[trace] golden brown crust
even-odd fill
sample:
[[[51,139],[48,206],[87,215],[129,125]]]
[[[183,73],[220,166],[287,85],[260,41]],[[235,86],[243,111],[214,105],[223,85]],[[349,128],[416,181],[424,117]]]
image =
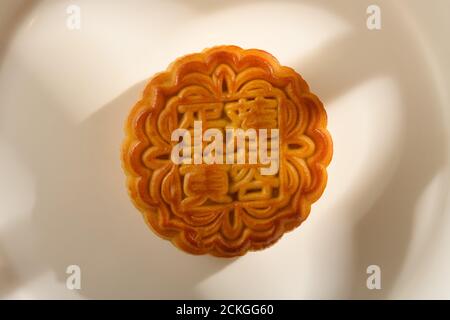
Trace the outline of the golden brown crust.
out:
[[[182,250],[194,254],[210,254],[222,257],[241,256],[248,251],[266,248],[274,243],[286,232],[298,226],[307,218],[312,203],[320,197],[326,185],[327,177],[326,168],[332,158],[332,140],[326,128],[327,120],[326,113],[320,100],[310,92],[308,85],[293,69],[281,66],[275,58],[266,52],[254,49],[244,50],[235,46],[219,46],[179,58],[165,71],[154,76],[147,85],[142,98],[132,109],[125,126],[126,137],[122,147],[122,164],[127,177],[128,192],[135,205],[142,213],[149,226],[161,237],[169,240]],[[212,127],[271,128],[278,127],[280,134],[280,165],[278,174],[274,176],[261,176],[255,168],[243,165],[176,165],[169,159],[172,147],[171,132],[178,127],[190,128],[194,113]],[[246,192],[259,185],[258,193]]]

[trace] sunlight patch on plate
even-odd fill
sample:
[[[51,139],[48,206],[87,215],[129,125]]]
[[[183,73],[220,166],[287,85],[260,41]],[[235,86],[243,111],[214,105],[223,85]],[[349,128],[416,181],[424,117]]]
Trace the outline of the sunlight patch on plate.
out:
[[[360,211],[369,207],[381,192],[395,170],[401,152],[402,130],[403,124],[402,114],[405,106],[401,102],[399,89],[394,80],[386,76],[370,79],[353,88],[327,106],[329,130],[333,138],[334,150],[333,159],[328,170],[329,177],[323,200],[318,202],[315,206],[317,217],[333,207],[340,206],[353,209],[350,211]],[[346,218],[341,214],[327,215],[327,219],[334,219],[336,222]]]
[[[278,58],[282,65],[290,61],[297,61],[312,52],[326,42],[350,30],[349,24],[334,15],[319,8],[299,3],[274,2],[254,3],[244,4],[239,1],[239,5],[229,7],[206,14],[200,14],[178,26],[179,30],[176,34],[173,50],[180,54],[192,51],[197,51],[203,48],[221,44],[234,44],[246,48],[258,48],[269,52]]]

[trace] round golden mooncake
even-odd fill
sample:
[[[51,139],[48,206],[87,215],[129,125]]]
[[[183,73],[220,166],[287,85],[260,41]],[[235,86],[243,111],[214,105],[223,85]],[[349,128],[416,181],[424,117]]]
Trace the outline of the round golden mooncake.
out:
[[[125,128],[126,137],[122,149],[122,164],[127,177],[129,195],[149,226],[159,236],[170,241],[179,248],[191,254],[210,254],[222,257],[240,256],[251,250],[260,250],[273,244],[286,232],[298,227],[309,215],[311,206],[323,193],[327,179],[326,168],[332,158],[332,140],[326,128],[327,118],[323,105],[316,95],[311,93],[307,84],[292,68],[282,66],[270,53],[255,49],[245,50],[235,46],[218,46],[202,52],[181,57],[171,64],[166,71],[156,74],[149,82],[141,99],[131,110]],[[229,136],[229,132],[243,132],[243,142],[238,149],[237,134]],[[180,145],[180,137],[188,139],[174,154],[174,148]],[[207,145],[214,143],[217,148],[206,154]],[[261,144],[269,150],[263,160]],[[181,162],[173,157],[182,154]],[[185,134],[173,136],[181,129]],[[250,154],[257,156],[252,163]],[[275,170],[262,171],[270,166]],[[274,162],[267,162],[267,155]],[[206,131],[214,133],[207,137]]]

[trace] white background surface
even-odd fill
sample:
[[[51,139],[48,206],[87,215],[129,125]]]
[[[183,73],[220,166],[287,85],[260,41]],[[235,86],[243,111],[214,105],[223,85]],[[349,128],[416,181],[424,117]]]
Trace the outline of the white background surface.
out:
[[[448,42],[450,1],[408,1],[234,1],[20,1],[0,0],[0,298],[214,298],[450,298],[450,228],[448,195],[449,185],[449,103],[450,67]],[[147,78],[164,68],[178,56],[219,44],[233,44],[264,49],[301,73],[326,106],[335,152],[329,171],[329,184],[322,198],[314,205],[309,220],[269,249],[232,260],[187,255],[156,236],[148,229],[128,198],[119,159],[123,122],[130,108],[138,98]],[[377,3],[382,9],[382,30],[370,32],[366,27],[366,7]],[[366,267],[372,264],[380,265],[382,272],[382,291],[366,289]],[[66,266],[78,264],[82,271],[82,290],[69,291],[66,287]],[[71,31],[66,26],[66,7],[71,4],[80,5],[82,19],[81,30]]]

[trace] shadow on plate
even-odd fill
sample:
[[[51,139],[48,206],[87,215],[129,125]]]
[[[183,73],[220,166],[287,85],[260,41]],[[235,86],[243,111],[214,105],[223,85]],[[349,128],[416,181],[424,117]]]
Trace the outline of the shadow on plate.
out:
[[[294,67],[305,76],[317,92],[325,100],[325,105],[360,83],[377,76],[387,76],[395,81],[400,90],[402,123],[400,159],[395,164],[394,173],[378,176],[378,181],[367,180],[365,185],[354,195],[356,208],[364,207],[367,196],[377,183],[386,183],[383,179],[388,179],[387,183],[379,197],[364,212],[354,212],[354,216],[359,218],[354,228],[353,242],[354,248],[354,260],[350,286],[347,298],[365,299],[372,298],[389,298],[403,270],[412,238],[415,220],[419,214],[433,215],[434,224],[429,231],[430,239],[422,246],[421,259],[427,259],[434,237],[438,234],[445,208],[447,186],[443,185],[435,201],[434,211],[418,212],[416,208],[421,197],[435,177],[443,174],[448,177],[446,152],[448,144],[447,138],[448,134],[441,107],[442,103],[430,71],[431,67],[423,57],[425,53],[417,51],[418,45],[415,38],[404,36],[412,34],[410,30],[404,30],[408,25],[396,23],[393,8],[386,2],[380,3],[385,23],[381,31],[371,31],[365,30],[361,16],[368,3],[360,3],[354,6],[353,10],[344,11],[340,3],[322,0],[319,4],[331,12],[338,12],[357,30],[327,43],[310,56],[303,59]],[[366,286],[367,274],[366,269],[371,264],[380,265],[382,273],[382,290],[368,290]],[[348,207],[349,212],[356,209]],[[386,168],[386,173],[393,169]]]
[[[14,144],[22,154],[23,159],[27,159],[36,179],[36,202],[33,214],[32,229],[37,232],[36,244],[39,252],[54,272],[62,283],[67,280],[66,267],[73,264],[80,265],[82,272],[82,288],[79,294],[91,298],[193,298],[195,294],[195,284],[213,274],[233,261],[205,256],[191,256],[180,251],[167,241],[161,240],[149,230],[139,213],[132,205],[126,193],[125,180],[119,161],[120,145],[123,138],[123,124],[130,108],[141,95],[145,80],[130,88],[79,125],[74,124],[59,110],[16,111],[27,113],[22,116],[18,114],[27,124],[28,130],[34,130],[39,138],[28,139],[25,135],[17,135]],[[17,225],[6,233],[20,235],[22,226]],[[131,288],[127,293],[122,288]],[[42,142],[36,146],[36,141]]]

